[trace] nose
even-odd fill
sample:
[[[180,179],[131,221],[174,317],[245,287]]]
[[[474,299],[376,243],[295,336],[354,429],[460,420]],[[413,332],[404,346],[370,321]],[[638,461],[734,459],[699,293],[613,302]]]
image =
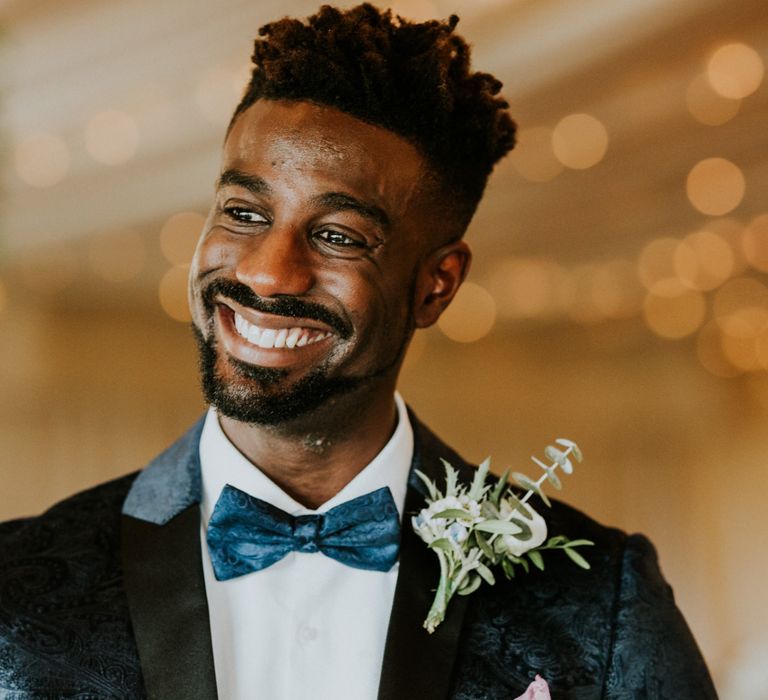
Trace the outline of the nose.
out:
[[[315,274],[312,268],[311,252],[304,237],[296,230],[288,227],[282,228],[273,227],[249,239],[246,249],[236,268],[236,278],[242,283],[250,287],[258,296],[265,297],[284,295],[299,296],[309,291],[315,283]]]

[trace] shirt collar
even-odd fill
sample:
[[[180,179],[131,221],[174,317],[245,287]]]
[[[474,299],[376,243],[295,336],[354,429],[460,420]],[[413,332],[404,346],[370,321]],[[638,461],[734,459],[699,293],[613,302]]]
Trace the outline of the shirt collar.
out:
[[[414,441],[413,431],[405,405],[400,395],[395,393],[398,418],[396,428],[387,443],[371,462],[367,465],[338,493],[315,510],[307,509],[286,493],[238,451],[222,430],[215,408],[211,407],[206,415],[199,446],[202,482],[201,510],[203,522],[207,522],[224,485],[229,484],[251,495],[266,501],[292,515],[325,512],[342,503],[385,486],[389,487],[402,520],[409,471],[413,455]]]

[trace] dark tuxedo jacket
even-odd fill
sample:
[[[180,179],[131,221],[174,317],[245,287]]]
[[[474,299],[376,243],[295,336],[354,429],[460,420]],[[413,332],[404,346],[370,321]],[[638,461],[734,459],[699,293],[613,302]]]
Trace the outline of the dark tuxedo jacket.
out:
[[[201,491],[198,446],[202,420],[144,470],[68,498],[39,517],[0,524],[0,698],[7,700],[145,698],[189,700],[217,698],[200,549],[199,503]],[[593,568],[583,572],[558,551],[545,553],[546,570],[516,576],[452,601],[445,621],[432,636],[421,628],[437,582],[437,559],[411,531],[407,518],[422,507],[425,498],[417,479],[409,481],[398,579],[384,657],[379,696],[380,700],[492,700],[513,698],[522,693],[538,672],[548,681],[554,699],[704,699],[716,697],[705,664],[657,566],[655,551],[646,538],[603,527],[562,503],[545,512],[550,533],[594,540],[596,546],[585,551]],[[412,417],[416,439],[414,467],[442,481],[441,456],[471,478],[471,467]],[[263,700],[254,687],[253,700]]]

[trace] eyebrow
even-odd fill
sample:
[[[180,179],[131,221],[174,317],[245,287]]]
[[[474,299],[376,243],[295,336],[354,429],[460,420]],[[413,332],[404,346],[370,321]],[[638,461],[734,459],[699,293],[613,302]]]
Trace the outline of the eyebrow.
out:
[[[383,209],[375,205],[360,200],[348,194],[341,192],[327,192],[312,198],[313,205],[325,208],[335,212],[348,211],[354,211],[384,229],[388,228],[391,220]],[[217,187],[234,186],[242,187],[255,194],[268,195],[272,194],[272,189],[263,178],[234,169],[230,169],[223,172],[217,181]]]
[[[347,194],[339,192],[329,192],[314,197],[312,201],[317,206],[321,206],[335,212],[346,211],[353,211],[368,219],[382,228],[385,229],[389,227],[390,221],[388,216],[384,210],[377,206],[357,199]]]
[[[265,180],[260,177],[251,175],[235,169],[231,169],[222,173],[218,180],[217,185],[218,189],[225,186],[239,186],[244,188],[255,194],[270,194],[272,190]]]

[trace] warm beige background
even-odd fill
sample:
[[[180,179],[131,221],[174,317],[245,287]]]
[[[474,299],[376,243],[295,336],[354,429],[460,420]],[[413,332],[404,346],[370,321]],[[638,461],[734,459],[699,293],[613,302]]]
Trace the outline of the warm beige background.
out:
[[[768,607],[761,596],[768,573],[766,538],[768,375],[768,232],[752,221],[768,211],[768,80],[740,101],[718,99],[699,77],[719,46],[743,41],[767,61],[768,14],[760,0],[586,0],[483,1],[426,0],[398,3],[398,11],[419,18],[460,13],[462,31],[475,46],[475,66],[498,74],[522,128],[520,148],[496,172],[469,236],[477,254],[469,288],[450,325],[416,337],[400,389],[424,419],[468,457],[526,469],[526,458],[558,435],[578,440],[587,461],[566,486],[565,498],[602,521],[650,535],[725,698],[768,698]],[[207,204],[225,121],[243,83],[243,68],[256,27],[285,13],[306,14],[316,7],[311,2],[193,1],[4,0],[3,13],[0,144],[5,155],[0,268],[0,445],[3,451],[0,519],[34,513],[73,491],[138,468],[179,434],[203,410],[197,388],[194,349],[183,319],[183,271]],[[588,113],[604,124],[608,150],[592,168],[563,168],[552,151],[549,131],[571,113]],[[727,172],[716,171],[700,186],[712,188],[696,209],[686,193],[687,177],[699,160],[725,157],[741,170],[745,194],[732,193]],[[706,228],[693,273],[678,241]],[[495,322],[485,336],[476,325],[495,311]],[[474,343],[448,339],[475,330]],[[596,158],[585,132],[583,158]]]

